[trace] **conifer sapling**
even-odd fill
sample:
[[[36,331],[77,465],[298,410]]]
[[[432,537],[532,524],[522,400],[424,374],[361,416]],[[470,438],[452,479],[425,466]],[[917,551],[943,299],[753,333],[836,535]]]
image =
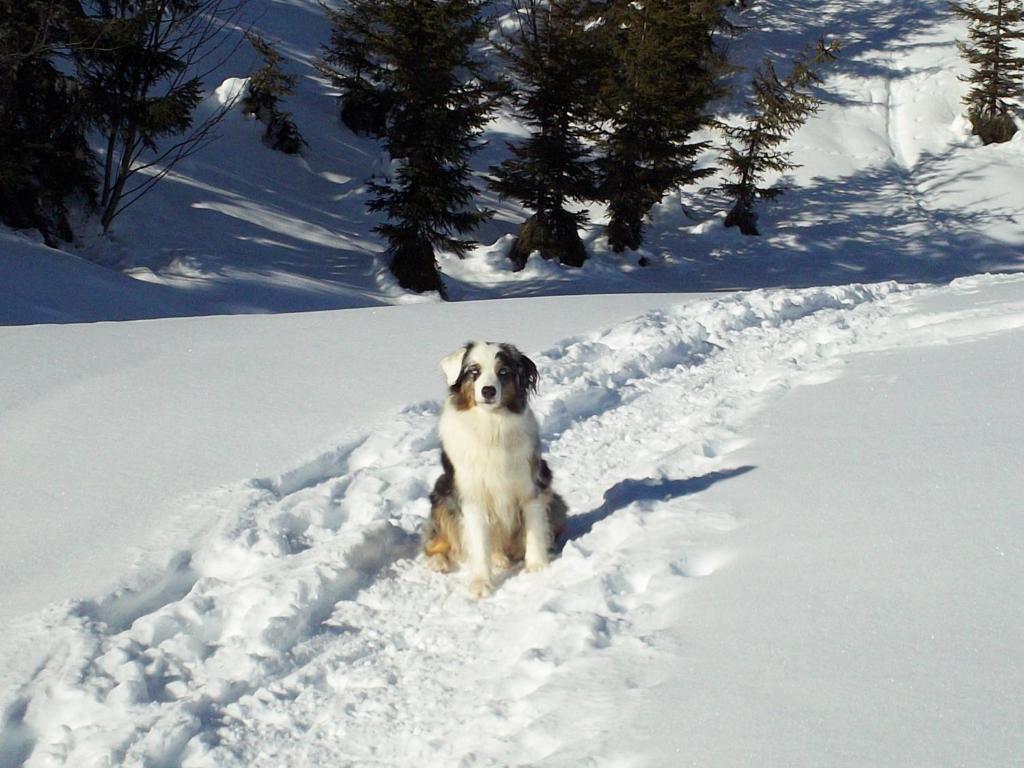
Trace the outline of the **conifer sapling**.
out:
[[[216,128],[233,105],[227,104],[195,123],[195,110],[203,97],[202,77],[211,70],[244,3],[231,0],[83,0],[86,12],[80,21],[80,37],[93,40],[94,44],[73,50],[76,71],[88,106],[90,120],[99,133],[103,146],[99,199],[101,223],[106,232],[116,217],[152,189],[180,162],[216,138]]]
[[[798,166],[790,160],[791,153],[780,148],[808,117],[818,111],[821,101],[807,89],[823,82],[817,73],[819,67],[835,60],[839,49],[838,41],[827,43],[822,38],[814,45],[801,52],[785,79],[779,79],[772,59],[766,58],[755,72],[752,97],[746,103],[751,112],[742,125],[722,127],[729,141],[724,150],[722,161],[732,175],[732,180],[722,184],[721,189],[735,201],[724,222],[726,227],[737,226],[744,235],[758,235],[757,216],[754,205],[758,199],[773,200],[785,190],[779,185],[761,186],[767,174],[784,172]]]
[[[970,84],[971,88],[963,99],[974,134],[979,136],[984,144],[1006,142],[1017,132],[1011,105],[1021,97],[1024,74],[1024,57],[1015,55],[1014,44],[1024,40],[1024,11],[1020,0],[986,0],[982,8],[982,2],[950,3],[951,11],[969,23],[968,42],[957,41],[957,45],[963,58],[971,65],[971,73],[959,79]]]
[[[386,133],[387,118],[394,96],[385,82],[388,57],[387,53],[389,29],[394,22],[394,4],[377,0],[350,0],[342,6],[335,9],[320,2],[331,24],[330,42],[322,48],[322,56],[316,63],[316,67],[339,91],[340,120],[355,134],[383,139]]]
[[[283,72],[280,65],[282,58],[278,51],[263,37],[251,31],[246,33],[246,39],[263,59],[264,65],[251,74],[242,106],[245,114],[253,115],[266,126],[263,141],[270,148],[288,154],[298,154],[305,143],[290,113],[279,109],[279,101],[281,97],[293,95],[297,82],[297,77]]]
[[[94,203],[96,183],[92,157],[86,138],[88,127],[78,82],[67,72],[66,59],[75,42],[70,29],[82,12],[76,0],[0,0],[0,221],[15,228],[36,228],[50,247],[73,238],[68,209],[69,201],[79,200],[88,208]]]
[[[715,40],[718,32],[730,30],[724,19],[725,0],[610,0],[598,4],[596,33],[600,36],[606,61],[604,82],[599,100],[602,131],[597,141],[600,197],[609,205],[608,243],[616,253],[641,247],[644,218],[654,204],[660,202],[667,191],[708,175],[709,170],[696,168],[696,160],[709,144],[690,138],[697,130],[712,123],[708,104],[723,93],[720,77],[728,68]]]

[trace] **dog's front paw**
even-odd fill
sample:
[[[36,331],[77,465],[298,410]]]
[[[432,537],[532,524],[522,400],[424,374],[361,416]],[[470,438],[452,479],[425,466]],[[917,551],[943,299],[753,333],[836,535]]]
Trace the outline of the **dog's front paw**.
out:
[[[532,558],[526,560],[525,567],[525,571],[528,573],[535,573],[543,570],[548,566],[549,562],[546,558]]]
[[[479,599],[490,596],[494,590],[494,585],[490,579],[483,577],[474,577],[470,583],[469,590],[472,597]]]
[[[497,570],[508,570],[511,566],[511,562],[508,556],[502,552],[492,552],[491,559],[492,567]]]
[[[432,570],[441,573],[445,573],[449,571],[450,567],[449,561],[446,555],[442,554],[433,554],[427,560],[427,566]]]

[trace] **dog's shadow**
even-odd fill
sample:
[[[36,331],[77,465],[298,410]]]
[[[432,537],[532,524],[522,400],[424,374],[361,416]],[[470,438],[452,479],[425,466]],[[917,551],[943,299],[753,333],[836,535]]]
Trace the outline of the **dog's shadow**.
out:
[[[626,479],[616,484],[603,493],[603,503],[591,511],[569,517],[564,531],[556,543],[556,551],[560,552],[569,541],[578,539],[589,533],[597,523],[632,503],[646,501],[664,501],[696,493],[705,490],[718,483],[753,471],[754,466],[742,466],[713,472],[697,477],[682,479]]]

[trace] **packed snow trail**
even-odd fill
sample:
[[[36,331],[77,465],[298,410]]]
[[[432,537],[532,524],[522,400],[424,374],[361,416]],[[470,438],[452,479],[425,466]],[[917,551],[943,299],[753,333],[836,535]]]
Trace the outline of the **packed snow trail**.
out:
[[[287,474],[214,491],[199,502],[221,523],[177,558],[163,581],[144,594],[122,594],[75,606],[51,622],[52,649],[34,676],[3,703],[0,755],[7,765],[46,766],[491,765],[522,764],[583,765],[587,756],[607,754],[607,735],[593,724],[658,682],[676,650],[661,643],[658,606],[676,600],[734,557],[727,534],[740,522],[689,497],[705,487],[756,468],[729,465],[727,454],[741,443],[737,431],[766,397],[792,385],[829,378],[845,353],[881,346],[914,292],[893,284],[740,293],[653,312],[586,338],[568,340],[536,358],[542,377],[537,407],[557,485],[573,512],[563,554],[542,574],[510,573],[490,600],[470,600],[463,575],[436,575],[423,567],[416,537],[439,464],[435,429],[437,402],[408,407],[386,422]]]

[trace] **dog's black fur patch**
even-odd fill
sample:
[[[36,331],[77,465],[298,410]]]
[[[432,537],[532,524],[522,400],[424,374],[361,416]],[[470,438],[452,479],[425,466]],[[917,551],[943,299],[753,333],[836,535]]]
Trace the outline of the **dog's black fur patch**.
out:
[[[537,487],[544,492],[550,489],[553,481],[553,474],[549,466],[545,460],[541,459],[538,466],[536,481]]]
[[[508,344],[499,344],[500,351],[497,356],[501,363],[511,368],[514,372],[514,395],[505,402],[507,408],[514,413],[521,413],[525,410],[530,393],[536,392],[539,376],[538,370],[534,362],[512,345]]]
[[[462,387],[469,372],[467,365],[469,355],[474,345],[474,342],[467,342],[464,346],[464,352],[460,366],[460,372],[454,383],[450,387],[451,394],[456,395],[460,394]]]
[[[442,450],[441,457],[443,472],[436,480],[429,497],[432,507],[447,505],[456,513],[460,513],[459,506],[455,497],[454,474],[454,468],[446,452]]]

